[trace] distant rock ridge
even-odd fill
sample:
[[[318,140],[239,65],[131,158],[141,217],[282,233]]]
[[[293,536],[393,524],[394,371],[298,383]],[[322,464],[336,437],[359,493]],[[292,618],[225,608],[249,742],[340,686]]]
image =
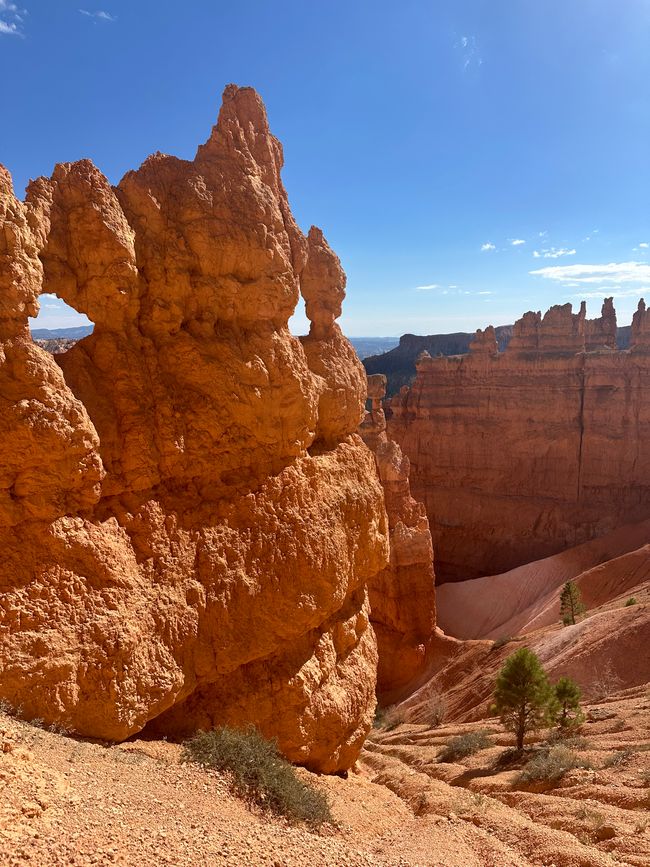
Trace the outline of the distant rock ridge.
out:
[[[359,429],[362,437],[374,454],[385,496],[390,538],[390,562],[369,584],[371,619],[378,641],[379,657],[377,692],[381,703],[392,703],[425,669],[436,638],[436,620],[434,558],[430,531],[424,506],[411,496],[409,484],[409,461],[396,443],[387,437],[385,415],[381,404],[386,392],[386,377],[382,375],[368,376],[368,399],[371,405]]]
[[[383,374],[387,376],[387,394],[390,398],[399,391],[402,386],[411,384],[416,374],[416,360],[423,351],[434,357],[441,354],[447,356],[466,354],[479,348],[477,341],[477,332],[459,332],[451,334],[440,334],[425,336],[409,334],[402,335],[398,346],[379,355],[366,356],[362,359],[368,375]],[[513,334],[514,325],[506,325],[494,327],[499,352],[505,351]],[[629,348],[631,336],[631,325],[615,327],[616,347],[621,350]],[[602,335],[596,332],[593,336],[594,342],[598,341]],[[532,316],[541,320],[541,313],[533,313]],[[586,328],[591,327],[588,319]]]
[[[620,526],[650,518],[650,316],[642,299],[633,320],[629,350],[616,351],[616,315],[611,298],[605,300],[600,318],[587,320],[584,305],[574,314],[570,304],[553,307],[544,315],[528,312],[515,324],[506,350],[497,352],[495,328],[478,331],[467,355],[436,358],[420,353],[415,381],[387,402],[388,435],[398,443],[411,462],[410,482],[414,498],[425,502],[434,546],[438,582],[496,574],[602,535]]]
[[[0,544],[0,698],[36,717],[93,737],[119,741],[147,727],[175,736],[217,724],[255,724],[294,761],[325,773],[349,768],[358,755],[374,713],[377,649],[369,623],[368,582],[388,564],[388,522],[373,456],[356,432],[364,411],[366,380],[363,368],[335,321],[341,311],[346,276],[320,230],[313,227],[305,238],[294,221],[280,176],[283,148],[270,132],[263,103],[253,89],[227,86],[217,124],[192,161],[156,153],[114,187],[89,160],[57,165],[52,176],[31,182],[25,202],[15,199],[8,171],[0,167]],[[41,293],[53,293],[95,323],[93,332],[55,360],[32,342],[27,328]],[[312,326],[302,343],[286,327],[302,292]]]

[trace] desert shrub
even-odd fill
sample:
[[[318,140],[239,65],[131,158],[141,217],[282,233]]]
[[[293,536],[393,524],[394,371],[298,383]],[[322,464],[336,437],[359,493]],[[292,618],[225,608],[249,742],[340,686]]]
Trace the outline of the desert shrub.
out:
[[[532,757],[520,774],[520,781],[525,782],[552,781],[558,780],[569,771],[576,768],[589,768],[589,762],[564,746],[557,746],[549,749],[541,750]]]
[[[504,727],[515,734],[517,748],[522,751],[525,733],[544,727],[554,720],[557,710],[555,695],[537,655],[524,646],[507,658],[497,677],[494,695],[495,700],[494,709],[499,715]]]
[[[626,602],[625,603],[625,607],[629,607],[638,604],[637,599],[633,596],[629,598],[628,598]]]
[[[226,727],[220,727],[208,732],[200,731],[184,744],[184,758],[216,770],[230,773],[233,792],[251,802],[291,819],[301,820],[317,825],[332,819],[326,796],[299,779],[293,766],[279,754],[275,743],[264,738],[253,726],[243,730]]]
[[[380,727],[389,731],[406,722],[407,720],[405,708],[399,705],[393,705],[383,710],[383,715],[381,725]]]
[[[635,752],[631,749],[624,749],[622,750],[616,751],[606,758],[603,764],[603,768],[617,767],[625,763]]]
[[[482,729],[475,732],[471,732],[452,738],[444,748],[439,757],[440,761],[445,762],[452,762],[458,759],[466,757],[493,745],[486,730]]]
[[[556,746],[560,745],[575,750],[587,750],[592,748],[592,744],[583,736],[571,734],[571,730],[561,728],[554,731],[547,737],[546,742],[550,746]]]
[[[622,681],[615,671],[610,660],[599,668],[592,681],[591,686],[588,692],[590,701],[598,701],[602,699],[607,698],[620,690],[622,685]]]
[[[493,651],[497,650],[511,642],[513,640],[511,636],[502,636],[495,640],[490,650]]]
[[[435,728],[443,723],[447,713],[447,701],[442,693],[434,688],[427,690],[421,700],[416,704],[412,705],[408,709],[407,713],[408,721],[420,725],[426,725]]]

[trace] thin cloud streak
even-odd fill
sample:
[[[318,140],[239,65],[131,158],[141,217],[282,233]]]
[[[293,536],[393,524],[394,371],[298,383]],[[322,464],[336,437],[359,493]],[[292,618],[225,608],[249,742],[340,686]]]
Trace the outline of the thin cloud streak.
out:
[[[114,16],[107,12],[102,10],[94,12],[89,11],[84,9],[78,9],[79,13],[87,17],[101,20],[109,22],[113,22],[117,20]]]
[[[631,261],[630,262],[599,264],[580,264],[560,266],[552,266],[535,270],[528,272],[534,276],[538,276],[556,281],[569,281],[583,285],[608,283],[618,286],[627,283],[645,283],[650,282],[650,264],[639,262]]]

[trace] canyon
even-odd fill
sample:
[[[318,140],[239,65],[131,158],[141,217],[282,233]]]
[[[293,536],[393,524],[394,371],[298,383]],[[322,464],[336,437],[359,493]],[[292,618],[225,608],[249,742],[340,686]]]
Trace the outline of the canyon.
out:
[[[650,516],[650,458],[644,446],[650,432],[648,377],[649,317],[642,300],[634,317],[628,351],[616,350],[616,314],[609,298],[599,319],[587,320],[584,305],[574,314],[570,304],[553,307],[544,315],[529,312],[515,324],[506,350],[499,353],[494,328],[478,331],[467,355],[433,358],[425,352],[418,358],[416,379],[387,402],[388,432],[411,461],[410,482],[414,497],[426,505],[435,553],[438,583],[496,574],[574,546]]]
[[[564,304],[473,335],[404,336],[396,349],[362,363],[337,323],[345,296],[346,274],[320,228],[298,229],[281,178],[284,155],[256,91],[228,85],[213,133],[191,161],[156,153],[114,186],[89,160],[60,164],[17,199],[9,173],[0,166],[0,693],[1,858],[13,863],[159,863],[400,865],[562,865],[648,864],[650,843],[646,829],[650,655],[650,458],[643,447],[650,433],[650,314],[641,300],[627,336],[608,298],[597,320]],[[526,760],[557,748],[557,732],[531,732],[524,753],[513,759],[510,734],[494,728],[493,691],[498,671],[515,648],[534,649],[552,680],[568,675],[578,682],[587,711],[584,761],[555,784],[531,786],[520,778]],[[336,822],[318,833],[260,814],[232,796],[227,776],[186,763],[179,740],[219,725],[258,728],[332,804]],[[92,334],[34,342],[27,326],[43,293],[54,294],[93,322]],[[577,583],[587,607],[587,617],[566,628],[559,623],[559,592],[568,579]],[[446,754],[455,738],[484,733],[486,740],[478,754],[451,759]],[[310,327],[300,338],[287,325],[302,297]]]

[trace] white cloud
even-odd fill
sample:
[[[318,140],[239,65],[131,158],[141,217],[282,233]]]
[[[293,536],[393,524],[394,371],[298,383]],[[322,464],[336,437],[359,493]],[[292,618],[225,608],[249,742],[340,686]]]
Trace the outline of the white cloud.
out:
[[[605,288],[595,291],[591,291],[579,293],[567,296],[569,298],[585,300],[598,299],[603,299],[611,297],[615,299],[634,297],[639,297],[650,294],[650,287],[647,286],[630,289]]]
[[[541,252],[536,250],[532,253],[534,258],[549,258],[554,259],[566,256],[571,256],[576,254],[576,249],[558,248],[552,247],[547,249],[543,249]]]
[[[416,291],[426,291],[439,289],[444,288],[439,284],[427,284],[421,285],[416,287]]]
[[[496,247],[493,243],[489,242],[487,242],[481,245],[481,251],[486,252],[493,251],[497,248]]]
[[[645,283],[650,282],[650,264],[640,262],[630,261],[631,262],[600,264],[579,264],[547,267],[531,271],[530,274],[557,281],[569,281],[583,285],[609,283],[616,287],[626,283]]]
[[[117,20],[116,18],[105,11],[90,12],[90,11],[83,9],[79,9],[80,14],[92,18],[113,22]]]
[[[648,249],[650,246],[650,244],[646,242],[642,242],[637,246],[642,249]]]
[[[523,239],[509,239],[510,244],[513,246],[520,246],[525,244],[527,242]]]
[[[475,293],[480,296],[485,296],[492,295],[495,293],[494,292],[486,290],[485,290]]]
[[[26,10],[20,10],[14,3],[7,0],[0,0],[0,12],[4,17],[0,18],[0,34],[5,35],[23,36],[20,26],[23,20],[21,13]]]
[[[463,62],[463,69],[467,70],[474,67],[479,68],[484,63],[478,47],[476,37],[471,35],[461,37],[455,48],[461,51]]]

